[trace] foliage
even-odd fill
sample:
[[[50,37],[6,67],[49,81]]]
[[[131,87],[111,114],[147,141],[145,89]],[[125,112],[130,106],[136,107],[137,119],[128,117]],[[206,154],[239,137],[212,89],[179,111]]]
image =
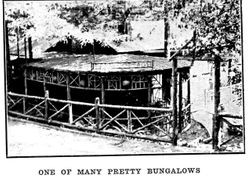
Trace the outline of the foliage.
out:
[[[181,33],[188,34],[195,29],[197,30],[197,54],[211,53],[223,56],[228,54],[238,58],[241,53],[241,47],[240,4],[239,0],[216,0],[174,0],[170,1],[158,0],[134,0],[120,1],[110,0],[108,1],[94,1],[96,2],[83,1],[29,2],[5,2],[5,9],[6,19],[10,21],[9,25],[11,32],[18,31],[15,27],[19,27],[19,31],[22,35],[27,34],[37,39],[42,38],[50,41],[67,40],[67,37],[73,37],[83,43],[89,42],[92,43],[94,38],[104,44],[110,41],[122,42],[126,38],[127,34],[120,34],[117,27],[128,18],[132,20],[158,20],[163,19],[167,14],[170,25],[170,45],[175,48],[181,48],[173,46],[180,45],[173,40],[177,40]],[[164,2],[167,2],[168,12],[164,13]],[[188,40],[192,37],[184,37]]]
[[[186,27],[190,27],[197,30],[197,34],[198,36],[197,41],[197,46],[198,50],[202,50],[202,53],[211,53],[223,56],[230,54],[237,57],[241,52],[241,41],[240,4],[239,0],[234,0],[230,1],[226,0],[190,0],[185,2],[186,5],[177,11],[175,8],[173,17],[177,16],[181,19],[182,25]]]

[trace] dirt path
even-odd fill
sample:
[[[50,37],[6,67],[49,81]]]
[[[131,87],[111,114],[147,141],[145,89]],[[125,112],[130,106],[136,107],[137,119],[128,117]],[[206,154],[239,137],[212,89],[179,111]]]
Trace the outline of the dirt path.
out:
[[[49,126],[23,120],[13,118],[9,118],[8,123],[8,156],[43,156],[86,155],[99,155],[136,154],[153,154],[186,153],[208,153],[212,152],[211,145],[203,145],[199,147],[182,147],[180,146],[174,147],[170,144],[166,143],[162,143],[133,139],[109,137],[92,133],[85,133],[72,130],[50,127]]]

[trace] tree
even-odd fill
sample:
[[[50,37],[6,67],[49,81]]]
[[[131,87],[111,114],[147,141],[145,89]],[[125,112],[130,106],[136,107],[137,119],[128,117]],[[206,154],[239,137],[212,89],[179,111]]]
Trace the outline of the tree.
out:
[[[55,42],[62,40],[67,41],[68,37],[75,39],[83,44],[88,43],[93,43],[94,39],[104,44],[108,41],[112,40],[116,41],[118,39],[125,39],[124,35],[117,32],[117,25],[122,18],[115,18],[112,16],[111,9],[115,1],[98,1],[94,2],[82,1],[71,1],[49,2],[43,2],[40,1],[36,2],[5,2],[5,16],[9,23],[9,29],[13,35],[16,33],[13,29],[20,29],[19,35],[24,36],[31,36],[35,39],[45,39],[53,44]],[[128,9],[136,4],[138,1],[129,0],[126,4]],[[127,11],[123,12],[116,12],[120,17],[126,16]]]
[[[17,31],[15,27],[19,27],[20,34],[25,34],[37,39],[41,38],[53,42],[60,40],[67,40],[68,37],[72,37],[83,43],[92,43],[94,39],[101,42],[105,45],[108,41],[124,41],[128,35],[119,33],[117,26],[125,22],[128,17],[134,20],[156,20],[163,19],[165,15],[163,6],[164,1],[168,3],[168,18],[170,25],[170,37],[169,39],[171,48],[180,48],[179,37],[183,35],[189,35],[184,39],[190,39],[192,35],[192,30],[197,29],[197,55],[208,53],[214,53],[222,56],[230,54],[238,59],[241,53],[241,40],[240,7],[240,0],[234,0],[230,1],[226,0],[180,0],[174,1],[160,0],[133,0],[119,1],[112,0],[108,1],[98,1],[92,2],[84,1],[34,2],[5,2],[5,9],[6,19],[10,21],[9,25],[12,32]]]
[[[230,1],[226,0],[216,0],[218,1],[210,0],[190,0],[185,2],[183,7],[175,14],[179,16],[184,26],[188,26],[192,28],[197,30],[198,41],[197,43],[198,49],[203,53],[212,53],[224,56],[229,54],[238,58],[241,53],[241,29],[240,6],[240,0],[234,0]]]

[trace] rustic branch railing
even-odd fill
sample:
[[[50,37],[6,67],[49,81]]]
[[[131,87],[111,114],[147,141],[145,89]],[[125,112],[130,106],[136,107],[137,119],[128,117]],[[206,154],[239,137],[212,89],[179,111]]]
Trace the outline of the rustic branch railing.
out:
[[[120,135],[129,137],[146,139],[156,141],[172,142],[173,123],[172,116],[172,109],[148,107],[124,106],[118,105],[100,104],[99,98],[96,98],[95,103],[91,103],[81,102],[51,98],[48,97],[48,94],[43,97],[19,94],[10,92],[8,94],[8,114],[20,117],[41,121],[45,123],[54,123],[94,132],[107,134]],[[67,107],[72,106],[72,111]]]

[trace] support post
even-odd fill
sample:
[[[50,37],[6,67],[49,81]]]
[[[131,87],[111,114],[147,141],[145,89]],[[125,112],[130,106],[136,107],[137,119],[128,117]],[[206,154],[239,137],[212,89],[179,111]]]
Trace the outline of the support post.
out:
[[[152,77],[150,74],[147,78],[148,84],[148,94],[147,105],[150,106],[151,104],[151,100],[152,86],[151,87],[152,81],[151,83],[152,79]]]
[[[66,86],[67,90],[67,100],[71,100],[71,91],[70,87],[69,83],[70,85],[69,78],[70,74],[68,73],[67,72],[66,79],[66,84],[67,88]],[[72,105],[70,102],[68,107],[69,113],[69,123],[72,124],[73,122],[73,110]]]
[[[178,83],[179,87],[179,91],[178,104],[178,110],[179,108],[178,113],[178,121],[179,119],[178,124],[178,132],[181,133],[182,129],[183,122],[182,109],[182,95],[183,97],[182,92],[182,74],[183,73],[179,72],[179,81],[178,79],[179,85]]]
[[[172,106],[173,122],[173,145],[177,145],[177,137],[178,133],[177,126],[177,60],[178,59],[174,58],[172,60],[172,84],[173,82],[172,89]]]
[[[100,130],[100,107],[99,109],[100,100],[98,96],[95,100],[95,104],[96,116],[96,131],[99,132]]]
[[[10,71],[12,71],[10,59],[10,55],[9,40],[9,36],[8,23],[9,22],[5,21],[5,51],[7,70],[7,88],[8,92],[10,90],[10,86],[12,77],[12,72]]]
[[[190,68],[188,74],[187,89],[187,104],[189,105],[188,112],[188,118],[187,116],[188,119],[189,124],[191,121],[191,83],[190,80],[191,82]]]
[[[194,30],[193,35],[193,47],[192,60],[191,66],[192,66],[195,60],[196,56],[196,30]]]
[[[166,69],[162,74],[162,97],[163,101],[168,102],[166,101],[167,97],[166,99],[167,94],[166,96],[167,92],[166,93],[167,89],[166,91],[167,87],[167,80]]]
[[[17,27],[16,30],[17,46],[17,54],[18,58],[20,58],[20,54],[19,43],[19,27]]]
[[[105,81],[105,77],[101,77],[101,104],[105,104],[105,86],[104,85]],[[101,118],[105,118],[105,115],[101,110],[100,114]],[[104,109],[103,107],[102,109]]]
[[[48,120],[48,104],[49,92],[47,89],[45,92],[45,113],[44,118],[47,122]]]
[[[147,105],[149,108],[151,104],[151,100],[152,86],[151,87],[152,83],[151,80],[152,82],[152,77],[150,74],[148,77],[147,75],[148,89],[147,95],[148,93],[147,97],[148,95],[147,99],[148,97],[147,101]],[[151,118],[151,111],[147,111],[148,117]]]
[[[24,72],[24,94],[27,95],[28,93],[27,80],[27,70],[25,67]]]
[[[101,104],[105,104],[105,90],[104,81],[105,81],[104,77],[101,77]]]
[[[216,56],[214,60],[214,94],[214,107],[213,124],[213,148],[214,150],[218,150],[218,137],[220,126],[219,112],[218,110],[220,102],[220,58],[219,58]]]
[[[46,93],[46,89],[47,91],[46,84],[46,79],[44,75],[43,76],[43,84],[44,96]]]
[[[30,36],[28,39],[28,47],[29,55],[29,59],[33,59],[32,45],[32,40]]]
[[[27,95],[28,94],[27,89],[27,71],[25,67],[24,72],[24,94]],[[23,98],[23,114],[25,114],[26,110],[26,100],[24,96]]]
[[[168,49],[168,45],[169,31],[170,29],[168,19],[168,5],[166,0],[164,2],[164,15],[165,13],[164,20],[164,53],[165,57],[168,57],[168,52],[169,54]]]
[[[43,87],[44,91],[45,103],[45,113],[44,117],[47,122],[48,118],[48,103],[47,98],[49,97],[49,93],[47,89],[46,88],[46,80],[44,76],[43,78]]]
[[[25,61],[27,64],[27,41],[25,36],[24,41],[24,51]]]
[[[127,114],[128,126],[128,130],[131,134],[132,130],[132,123],[131,114],[131,110],[127,110]]]

